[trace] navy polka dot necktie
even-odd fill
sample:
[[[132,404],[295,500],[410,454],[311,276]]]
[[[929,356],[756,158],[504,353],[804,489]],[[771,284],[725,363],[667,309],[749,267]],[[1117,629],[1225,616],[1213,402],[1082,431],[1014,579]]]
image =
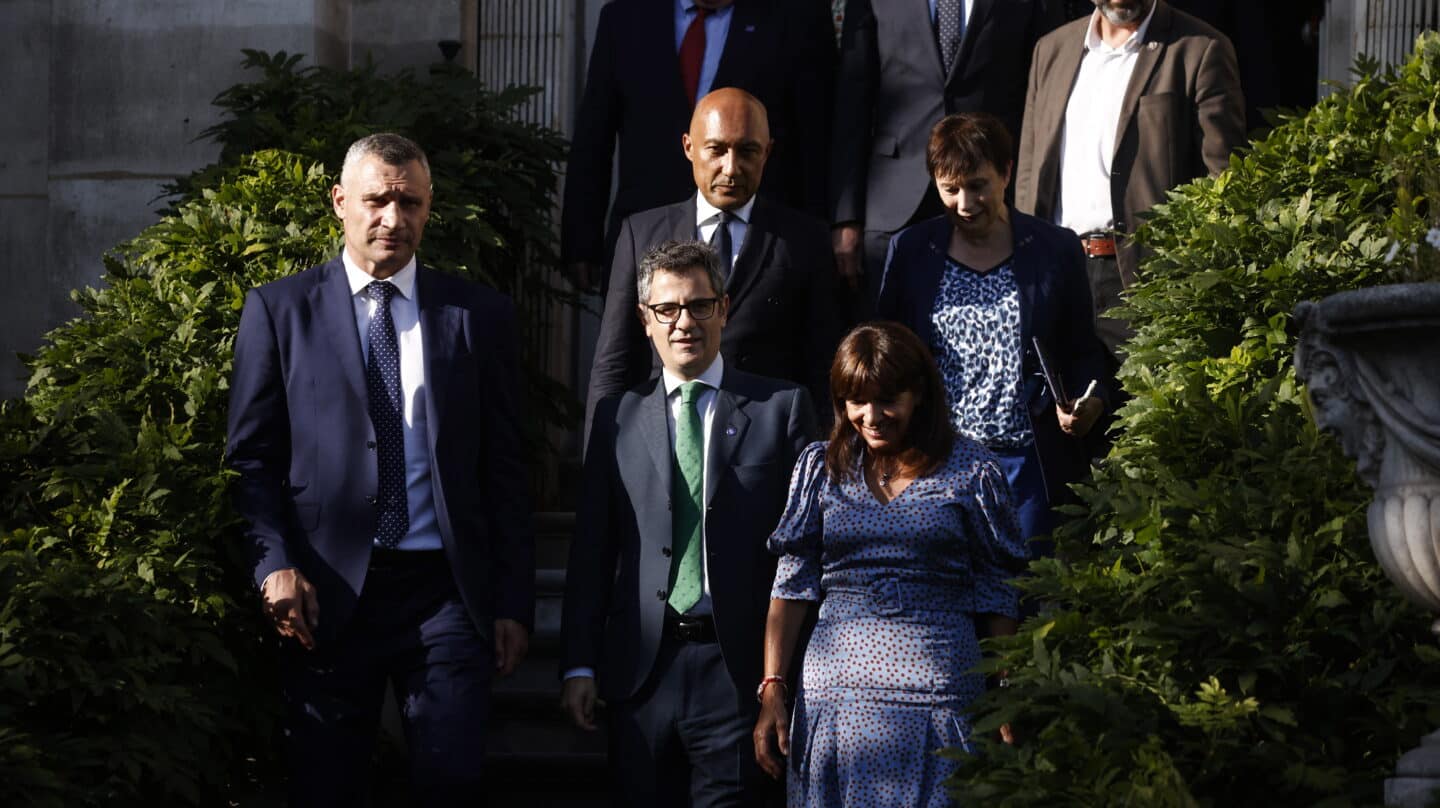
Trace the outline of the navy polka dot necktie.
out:
[[[940,49],[943,69],[949,72],[961,45],[963,24],[961,20],[962,0],[937,0],[935,23],[937,41]]]
[[[406,493],[402,400],[398,345],[390,305],[397,288],[389,282],[375,281],[367,285],[366,291],[378,304],[370,320],[367,334],[368,358],[366,375],[370,414],[375,431],[378,467],[378,489],[375,503],[378,519],[375,541],[386,549],[394,549],[409,530],[408,503]]]

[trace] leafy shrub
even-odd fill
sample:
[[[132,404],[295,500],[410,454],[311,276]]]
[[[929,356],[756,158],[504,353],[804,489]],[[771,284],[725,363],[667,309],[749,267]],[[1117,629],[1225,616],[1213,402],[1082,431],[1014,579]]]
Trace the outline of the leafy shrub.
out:
[[[5,402],[0,422],[0,740],[0,773],[10,805],[120,805],[163,796],[165,804],[214,803],[213,795],[245,777],[245,758],[265,761],[276,703],[251,584],[243,563],[240,524],[230,507],[222,461],[232,345],[246,290],[310,265],[335,251],[341,232],[325,201],[330,183],[324,167],[293,155],[267,151],[215,175],[212,185],[106,258],[105,286],[73,294],[85,314],[51,333],[31,365],[33,374],[24,400]]]
[[[977,729],[983,737],[1008,720],[1022,740],[1013,748],[982,739],[983,756],[968,760],[951,786],[964,805],[1375,805],[1399,754],[1440,723],[1440,654],[1427,630],[1429,619],[1384,578],[1369,549],[1364,510],[1371,496],[1332,437],[1317,432],[1294,374],[1290,314],[1299,301],[1414,276],[1415,263],[1386,261],[1393,239],[1410,244],[1432,213],[1415,180],[1440,168],[1434,101],[1440,94],[1440,36],[1420,38],[1413,61],[1384,75],[1363,73],[1352,90],[1332,95],[1302,117],[1290,118],[1215,179],[1203,179],[1173,191],[1139,235],[1155,251],[1125,310],[1138,329],[1120,375],[1130,395],[1112,451],[1089,484],[1080,488],[1083,504],[1057,538],[1061,558],[1036,563],[1028,588],[1054,609],[1026,623],[1015,638],[997,642],[1012,687],[988,695],[978,706]]]

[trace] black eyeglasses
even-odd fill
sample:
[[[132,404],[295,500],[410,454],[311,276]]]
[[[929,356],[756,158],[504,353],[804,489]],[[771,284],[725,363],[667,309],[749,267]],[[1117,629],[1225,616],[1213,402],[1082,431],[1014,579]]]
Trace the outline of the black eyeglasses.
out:
[[[712,297],[694,300],[685,304],[670,302],[655,304],[644,304],[661,324],[672,324],[678,321],[682,311],[688,311],[693,319],[699,321],[711,318],[715,313],[721,298]]]

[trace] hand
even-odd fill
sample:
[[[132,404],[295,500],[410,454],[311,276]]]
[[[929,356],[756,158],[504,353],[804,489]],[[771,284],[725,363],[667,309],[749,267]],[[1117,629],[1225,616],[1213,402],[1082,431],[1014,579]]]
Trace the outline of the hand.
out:
[[[1104,404],[1102,400],[1093,396],[1074,401],[1069,409],[1057,405],[1056,409],[1060,427],[1067,434],[1077,438],[1082,438],[1087,434],[1104,411]]]
[[[851,290],[858,289],[863,270],[862,229],[858,223],[851,222],[838,225],[832,228],[832,248],[835,256],[837,271],[840,277],[847,283]]]
[[[784,761],[773,753],[770,738],[774,737],[780,756],[788,757],[790,749],[788,714],[784,698],[785,688],[773,685],[765,688],[759,717],[753,735],[756,763],[775,780],[783,780],[785,765]]]
[[[494,646],[496,671],[502,677],[511,674],[528,652],[528,631],[519,623],[513,619],[499,618],[494,621]]]
[[[587,731],[595,730],[595,708],[598,702],[596,686],[593,678],[586,676],[578,676],[565,679],[562,686],[561,707],[570,717],[576,726]]]
[[[271,573],[263,583],[261,591],[264,614],[270,619],[281,636],[294,638],[307,650],[314,649],[314,630],[318,623],[318,600],[315,589],[297,568],[284,568]]]
[[[998,729],[1000,741],[1007,745],[1014,745],[1014,736],[1010,723],[1004,723]]]
[[[598,286],[602,275],[600,266],[596,262],[586,261],[575,261],[567,265],[567,273],[570,280],[581,291],[592,293],[599,291]]]

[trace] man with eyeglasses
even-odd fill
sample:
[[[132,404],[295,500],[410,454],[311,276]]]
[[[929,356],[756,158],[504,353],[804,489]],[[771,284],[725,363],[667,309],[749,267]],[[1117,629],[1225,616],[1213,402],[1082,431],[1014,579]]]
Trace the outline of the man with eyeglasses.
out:
[[[766,551],[766,538],[782,516],[790,471],[801,450],[819,433],[809,394],[796,384],[744,373],[722,356],[722,334],[728,327],[732,301],[724,292],[720,256],[703,242],[665,242],[644,255],[635,276],[636,316],[663,364],[659,376],[597,404],[585,461],[581,499],[568,563],[562,627],[562,706],[580,728],[595,729],[598,698],[607,706],[614,804],[642,806],[780,805],[784,794],[755,764],[751,733],[759,709],[753,692],[764,677],[762,651],[768,595],[777,560]]]
[[[826,225],[822,221],[756,194],[773,144],[765,106],[747,91],[726,87],[706,95],[696,107],[689,130],[679,142],[690,162],[697,193],[683,201],[630,215],[623,224],[615,250],[608,292],[589,383],[587,415],[592,414],[599,400],[632,387],[652,376],[661,363],[647,344],[642,324],[634,317],[637,258],[656,245],[669,240],[701,240],[718,251],[723,282],[720,291],[729,296],[728,323],[720,350],[730,366],[752,373],[786,379],[806,386],[817,404],[828,402],[828,368],[842,331],[835,267]],[[818,414],[823,422],[829,420],[829,406]]]

